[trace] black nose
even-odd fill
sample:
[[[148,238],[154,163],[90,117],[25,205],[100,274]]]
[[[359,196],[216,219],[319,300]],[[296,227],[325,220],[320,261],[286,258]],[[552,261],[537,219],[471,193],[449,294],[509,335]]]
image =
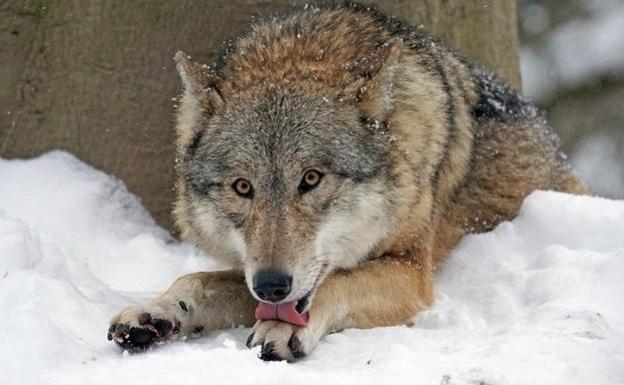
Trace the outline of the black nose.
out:
[[[253,278],[253,289],[260,299],[272,302],[277,302],[286,298],[291,291],[292,277],[284,274],[277,270],[269,269],[257,272]]]

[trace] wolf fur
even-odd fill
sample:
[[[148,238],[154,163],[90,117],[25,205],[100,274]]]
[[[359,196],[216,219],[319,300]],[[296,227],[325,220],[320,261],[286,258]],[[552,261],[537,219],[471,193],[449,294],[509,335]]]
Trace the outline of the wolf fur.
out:
[[[228,45],[214,66],[199,65],[180,52],[175,57],[184,88],[177,119],[177,197],[173,214],[183,239],[193,242],[213,256],[224,259],[235,267],[230,271],[196,273],[179,278],[166,293],[144,305],[125,309],[112,319],[109,337],[125,348],[139,350],[155,342],[183,336],[199,337],[216,329],[239,325],[254,326],[247,345],[261,345],[261,359],[293,361],[311,352],[323,335],[346,328],[367,328],[404,323],[433,302],[433,270],[466,233],[484,232],[516,215],[525,196],[537,189],[587,193],[558,148],[558,141],[541,113],[492,73],[472,63],[416,29],[356,4],[346,4],[300,9],[285,16],[260,20]],[[275,320],[255,321],[253,315],[257,300],[250,284],[255,273],[265,268],[277,268],[292,276],[292,290],[286,300],[297,301],[310,315],[309,325],[301,327]],[[304,173],[312,168],[323,176],[317,187],[304,193],[297,189]],[[254,196],[239,197],[231,186],[240,177],[249,182]]]

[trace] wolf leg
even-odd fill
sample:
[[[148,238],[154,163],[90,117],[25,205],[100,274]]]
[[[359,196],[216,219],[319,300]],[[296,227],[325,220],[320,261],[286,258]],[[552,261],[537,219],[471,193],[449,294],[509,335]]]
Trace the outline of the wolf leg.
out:
[[[229,328],[240,325],[253,326],[255,301],[248,291],[242,273],[233,271],[220,271],[218,272],[203,272],[186,275],[176,280],[170,288],[156,299],[144,305],[124,309],[112,319],[107,338],[113,340],[123,348],[134,351],[140,351],[154,343],[185,336],[196,338],[217,329]]]
[[[262,345],[261,358],[265,360],[285,360],[292,361],[304,356],[312,350],[324,335],[347,328],[370,328],[380,326],[398,325],[407,322],[416,312],[429,306],[433,302],[431,269],[419,264],[401,260],[386,259],[371,262],[345,272],[331,274],[321,285],[310,307],[310,322],[305,328],[278,321],[258,321],[254,327],[253,333],[248,340],[248,346]]]

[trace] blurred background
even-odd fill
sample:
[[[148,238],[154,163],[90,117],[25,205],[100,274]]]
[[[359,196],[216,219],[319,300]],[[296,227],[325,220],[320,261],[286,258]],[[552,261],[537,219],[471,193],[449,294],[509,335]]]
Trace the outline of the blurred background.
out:
[[[546,110],[552,124],[561,137],[563,146],[577,171],[598,195],[615,198],[624,198],[624,0],[518,0],[518,9],[520,45],[520,65],[524,95],[529,97]]]
[[[55,148],[68,151],[87,163],[124,181],[129,190],[136,194],[161,225],[169,226],[174,182],[174,112],[180,84],[171,58],[177,50],[183,50],[200,63],[211,63],[227,39],[253,20],[254,16],[282,12],[290,5],[304,5],[312,0],[117,0],[99,1],[77,0],[0,0],[0,158],[32,158]],[[358,0],[376,6],[383,12],[424,28],[470,59],[495,71],[545,110],[575,168],[596,195],[613,198],[624,198],[624,0]]]

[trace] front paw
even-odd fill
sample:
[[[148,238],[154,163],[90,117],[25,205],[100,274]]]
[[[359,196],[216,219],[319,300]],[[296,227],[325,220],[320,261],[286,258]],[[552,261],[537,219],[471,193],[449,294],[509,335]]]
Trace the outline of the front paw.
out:
[[[122,348],[132,352],[143,351],[155,343],[164,342],[177,336],[180,332],[181,324],[177,312],[169,306],[149,305],[135,307],[130,307],[123,310],[111,320],[111,324],[108,331],[107,337],[109,341],[114,341]]]
[[[284,360],[292,362],[304,357],[312,351],[317,344],[320,338],[311,326],[298,326],[279,321],[269,320],[261,320],[256,322],[247,341],[247,345],[249,348],[260,345],[262,346],[261,350],[260,359],[267,361],[280,361]]]

